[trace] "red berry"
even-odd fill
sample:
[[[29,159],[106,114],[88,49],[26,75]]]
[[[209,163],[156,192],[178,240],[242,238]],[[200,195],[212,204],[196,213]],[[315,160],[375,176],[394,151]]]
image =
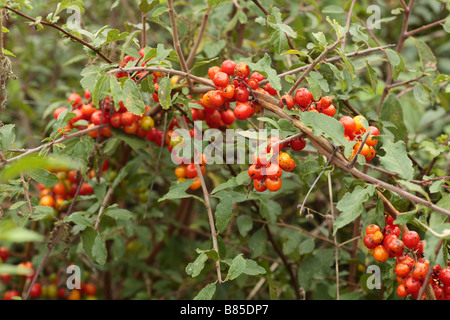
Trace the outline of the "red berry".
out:
[[[294,98],[295,103],[300,107],[304,109],[305,108],[312,102],[313,98],[312,93],[310,93],[308,89],[304,88],[301,88],[296,91]]]
[[[420,242],[420,238],[419,234],[415,231],[407,231],[409,232],[405,232],[402,236],[402,240],[404,243],[406,247],[411,249],[416,247],[419,243]]]

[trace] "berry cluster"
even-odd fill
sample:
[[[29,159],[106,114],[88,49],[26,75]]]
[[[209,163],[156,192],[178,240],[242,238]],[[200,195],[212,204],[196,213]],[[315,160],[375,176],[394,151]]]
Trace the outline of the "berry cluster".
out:
[[[206,92],[197,103],[201,105],[204,109],[192,109],[193,120],[199,120],[206,121],[207,127],[221,129],[233,124],[236,119],[240,120],[244,120],[251,117],[259,111],[260,107],[252,101],[251,97],[252,91],[257,91],[266,94],[276,95],[277,91],[273,89],[269,82],[264,88],[260,87],[260,82],[266,78],[256,71],[251,73],[249,66],[244,62],[235,63],[233,60],[224,60],[220,66],[214,66],[209,68],[208,75],[216,87],[216,89]],[[236,102],[234,110],[230,109],[230,103]]]
[[[175,170],[175,174],[178,179],[177,182],[183,182],[187,179],[194,179],[190,187],[191,190],[198,190],[201,186],[201,181],[197,169],[197,165],[192,161],[187,161],[185,160],[177,166]],[[199,159],[201,159],[200,163],[198,164],[200,168],[203,177],[206,173],[206,169],[207,157],[203,154],[199,154]]]
[[[248,169],[248,174],[253,181],[253,185],[256,191],[261,192],[268,190],[272,192],[277,191],[281,188],[282,184],[281,178],[283,171],[290,172],[294,170],[296,165],[295,161],[287,152],[280,151],[287,146],[284,144],[277,144],[282,140],[276,137],[270,137],[267,146],[262,152],[253,154],[253,164]]]
[[[380,135],[379,129],[374,126],[368,126],[367,129],[363,126],[367,121],[363,116],[359,115],[354,117],[346,116],[341,117],[339,121],[343,124],[344,128],[344,132],[345,138],[349,141],[356,141],[350,159],[354,158],[363,142],[363,136],[369,131],[369,135],[362,148],[360,154],[365,157],[367,162],[371,161],[376,155],[376,151],[373,147],[377,144],[378,140],[373,138]]]
[[[332,102],[332,98],[328,96],[325,96],[316,101],[314,101],[312,93],[306,88],[299,88],[295,93],[294,98],[288,94],[283,95],[280,99],[280,104],[283,108],[285,105],[287,109],[301,110],[306,111],[322,113],[329,116],[334,117],[336,110]]]
[[[68,170],[60,169],[57,171],[51,171],[58,177],[58,181],[52,188],[48,188],[41,184],[37,184],[40,191],[40,200],[39,205],[51,207],[58,211],[64,210],[66,206],[65,202],[73,198],[75,194],[80,178],[76,170]],[[81,186],[79,194],[82,195],[88,195],[93,194],[94,191],[92,186],[88,182],[84,181]],[[108,161],[105,159],[102,169],[102,173],[108,170]],[[88,176],[92,179],[95,175],[95,170],[91,169]]]
[[[12,287],[5,291],[3,295],[3,300],[13,300],[14,297],[20,297],[20,293],[16,290],[12,284],[12,276],[9,274],[0,274],[0,282],[7,286],[11,285]],[[24,277],[29,280],[33,278],[35,274],[35,270],[31,262],[27,261],[28,262],[21,262],[16,266],[22,270],[29,269],[29,272],[21,273],[18,274],[19,277]],[[0,247],[0,262],[4,262],[11,256],[8,248],[4,247]],[[30,291],[30,295],[33,299],[39,297],[40,293],[40,285],[35,283]]]
[[[425,279],[429,269],[429,261],[424,258],[424,248],[425,242],[421,240],[419,234],[415,231],[407,231],[401,235],[399,227],[393,224],[393,218],[390,216],[386,216],[386,226],[382,231],[377,224],[372,224],[366,227],[366,234],[364,238],[364,243],[375,260],[379,262],[384,262],[391,258],[395,258],[395,267],[394,272],[397,277],[398,286],[396,292],[399,297],[405,297],[410,296],[417,300],[421,288],[424,284]],[[450,299],[450,272],[450,268],[442,270],[438,264],[433,267],[433,275],[429,282],[432,286],[435,295],[438,300]]]

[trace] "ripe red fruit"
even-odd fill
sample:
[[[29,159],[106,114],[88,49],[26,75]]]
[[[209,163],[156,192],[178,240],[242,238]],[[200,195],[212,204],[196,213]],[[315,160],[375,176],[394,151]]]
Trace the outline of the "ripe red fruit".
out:
[[[222,63],[221,68],[222,72],[223,72],[230,76],[233,76],[235,72],[236,63],[234,61],[230,60],[224,60]]]
[[[230,109],[222,112],[221,113],[221,119],[225,125],[229,125],[233,124],[235,120],[235,116],[233,110]]]
[[[426,263],[420,262],[416,262],[413,266],[411,270],[411,273],[412,277],[418,280],[423,281],[425,278],[428,270],[428,266]]]
[[[312,93],[310,93],[308,89],[304,88],[301,88],[296,91],[294,98],[295,103],[300,107],[304,109],[305,108],[312,102],[313,98]]]
[[[385,245],[389,252],[392,256],[396,256],[402,253],[404,249],[404,245],[403,241],[397,238],[394,239]]]
[[[30,296],[33,298],[39,298],[41,296],[42,292],[42,285],[40,283],[36,282],[32,287],[30,291]]]
[[[195,164],[193,163],[191,163],[186,166],[186,176],[188,179],[192,179],[196,177],[197,177],[197,169]]]
[[[335,115],[336,111],[335,107],[333,106],[335,105],[331,105],[327,108],[323,108],[320,112],[331,117],[333,117]]]
[[[422,284],[420,280],[415,279],[411,276],[407,278],[406,279],[404,284],[407,293],[413,295],[413,296],[416,295],[417,296],[420,290]]]
[[[79,121],[83,119],[83,114],[81,110],[79,109],[75,109],[70,112],[75,114],[75,116],[69,120],[69,124],[73,124],[72,125]]]
[[[212,107],[217,109],[218,108],[224,105],[225,101],[225,99],[223,95],[221,90],[215,90],[211,92],[210,99],[210,103]]]
[[[319,110],[326,109],[332,105],[332,101],[331,97],[327,96],[324,96],[316,103],[317,107]]]
[[[295,105],[294,99],[290,95],[286,94],[287,95],[284,95],[280,98],[280,102],[281,106],[286,106],[288,110],[289,109],[292,109]]]
[[[110,118],[110,122],[111,126],[115,128],[119,128],[122,125],[121,120],[121,113],[114,113]]]
[[[234,110],[234,115],[236,119],[240,120],[244,120],[250,117],[253,111],[249,103],[241,103],[237,104]]]
[[[268,190],[272,192],[277,191],[281,188],[282,185],[281,178],[271,178],[267,177],[264,179],[265,185],[266,185]]]
[[[262,175],[266,176],[266,177],[274,179],[279,178],[280,178],[282,174],[282,170],[278,164],[274,163],[270,163],[267,167],[263,167],[261,170]]]
[[[209,76],[211,80],[213,80],[216,73],[221,72],[221,68],[217,66],[213,66],[208,69],[208,76]]]
[[[259,82],[263,81],[264,79],[265,81],[265,77],[261,74],[258,72],[256,71],[251,74],[250,79],[254,79],[258,81]]]
[[[65,107],[61,107],[57,108],[55,111],[54,109],[53,115],[55,119],[56,120],[61,113],[66,110],[68,109]]]
[[[14,297],[20,297],[20,295],[18,291],[14,290],[9,290],[4,293],[3,300],[13,300]]]
[[[256,179],[253,181],[253,185],[256,191],[261,192],[267,190],[267,186],[265,184],[264,179],[260,178],[262,179]]]
[[[128,126],[132,124],[135,120],[135,115],[132,113],[128,111],[121,114],[121,124],[124,126]]]
[[[300,151],[304,149],[306,145],[306,142],[304,138],[303,137],[299,137],[292,140],[290,140],[289,144],[291,148],[295,151]]]
[[[83,105],[83,101],[80,95],[76,93],[71,93],[67,99],[70,104],[71,104],[74,109],[79,108]]]
[[[1,247],[0,248],[0,258],[4,263],[10,256],[10,254],[9,249],[3,246]]]
[[[264,88],[269,94],[273,96],[277,95],[277,91],[274,89],[270,83],[267,83],[265,87]]]
[[[373,241],[373,236],[372,234],[368,234],[364,237],[363,241],[365,246],[369,249],[374,249],[378,244]]]
[[[218,87],[224,87],[229,84],[229,77],[227,73],[223,72],[217,72],[214,76],[213,81],[217,88]]]
[[[395,225],[387,225],[385,228],[385,234],[387,235],[392,234],[396,236],[397,237],[399,237],[401,232],[400,231],[399,227]]]
[[[240,78],[247,78],[250,74],[250,69],[248,65],[244,62],[240,62],[236,64],[234,73],[235,73],[236,76]]]
[[[450,286],[450,269],[448,268],[441,270],[441,271],[438,278],[441,283],[445,286]]]
[[[409,274],[411,270],[411,269],[408,265],[401,263],[399,264],[397,264],[394,270],[394,271],[398,277],[402,278],[406,278]]]
[[[211,128],[219,128],[221,123],[221,114],[217,109],[210,113],[207,113],[206,116],[206,124]]]
[[[402,236],[402,240],[404,243],[406,247],[411,249],[416,247],[419,243],[420,242],[420,238],[419,234],[415,231],[407,231],[409,232],[405,232]]]
[[[348,116],[343,116],[339,121],[343,124],[344,128],[344,134],[350,136],[351,136],[354,134],[356,127],[356,123],[354,119],[352,117]]]
[[[86,182],[83,182],[81,187],[80,190],[80,195],[88,195],[93,194],[94,191],[92,186],[88,185],[90,184]]]
[[[235,97],[236,101],[243,102],[247,102],[249,97],[249,93],[247,89],[246,88],[238,87],[236,87],[234,93],[234,99]]]
[[[252,164],[248,169],[248,173],[251,179],[261,180],[263,177],[261,167],[260,167],[255,164]]]

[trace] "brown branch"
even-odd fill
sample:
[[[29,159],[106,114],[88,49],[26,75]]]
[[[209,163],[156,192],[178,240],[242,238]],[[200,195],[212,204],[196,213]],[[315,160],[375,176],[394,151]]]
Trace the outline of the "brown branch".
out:
[[[203,38],[203,36],[211,10],[211,6],[208,6],[208,8],[203,18],[199,33],[196,40],[186,61],[186,65],[188,69],[190,68],[192,63],[194,59],[198,48]]]
[[[186,63],[181,47],[178,36],[178,33],[176,25],[175,15],[173,3],[173,0],[167,0],[168,6],[171,24],[172,30],[173,43],[182,69],[184,72],[189,73],[189,70]],[[191,84],[191,83],[189,78],[187,78],[188,84],[190,88]]]
[[[72,34],[56,24],[45,21],[40,21],[39,23],[56,29],[63,33],[70,38],[76,41],[81,43],[93,51],[98,55],[104,60],[109,63],[113,63],[114,62],[107,57],[98,49],[93,46],[82,39]],[[6,6],[4,8],[13,12],[20,16],[33,22],[36,23],[37,21],[36,19],[29,16],[21,12]]]
[[[437,21],[436,21],[427,25],[425,25],[416,29],[410,31],[405,34],[407,35],[405,36],[410,37],[415,34],[428,29],[432,28],[436,26],[441,25],[445,23],[446,19],[442,19]]]
[[[351,17],[353,9],[355,2],[355,0],[353,0],[351,3],[349,11],[347,17],[346,26],[349,27],[351,19]],[[349,28],[347,28],[346,32],[344,34],[341,45],[341,49],[344,50],[345,46],[346,38],[349,31]]]
[[[87,129],[81,130],[72,134],[66,135],[59,139],[50,142],[39,146],[35,148],[29,149],[21,154],[14,157],[10,158],[5,162],[1,162],[0,164],[0,168],[4,167],[7,164],[20,159],[28,155],[39,152],[43,149],[52,145],[62,143],[73,138],[78,137],[79,137],[88,133],[94,131],[101,129],[103,127],[110,126],[105,124],[106,125],[100,125],[92,127]]]

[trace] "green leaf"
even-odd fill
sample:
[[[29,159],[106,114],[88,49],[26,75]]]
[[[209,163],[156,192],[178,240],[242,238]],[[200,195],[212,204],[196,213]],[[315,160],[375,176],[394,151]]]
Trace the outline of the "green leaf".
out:
[[[264,253],[266,246],[267,241],[267,237],[266,232],[262,229],[260,229],[253,233],[249,240],[249,246],[251,253],[251,258],[254,258],[259,256]]]
[[[373,90],[376,90],[378,83],[378,79],[376,70],[370,65],[366,59],[363,60],[365,61],[368,73],[367,72],[369,82]]]
[[[119,82],[115,76],[111,75],[110,80],[110,86],[111,93],[115,106],[115,110],[118,111],[120,107],[119,102],[122,101],[123,101],[123,93],[122,88]]]
[[[104,214],[114,219],[115,220],[128,220],[132,218],[133,217],[133,213],[130,211],[129,210],[115,207],[112,208],[110,207],[104,211]]]
[[[403,113],[401,105],[397,98],[392,94],[388,94],[388,95],[383,103],[380,113],[380,119],[383,123],[384,131],[388,130],[389,132],[393,134],[393,138],[396,140],[405,140],[407,132],[406,126],[405,126]]]
[[[272,60],[269,55],[265,53],[264,57],[257,62],[255,63],[248,63],[248,64],[253,71],[257,71],[266,76],[269,82],[275,90],[279,91],[282,89],[281,82],[281,81],[277,74],[276,70],[272,68],[271,63],[272,65]]]
[[[170,78],[166,77],[164,77],[160,80],[159,84],[159,88],[158,93],[159,102],[162,108],[168,110],[171,105],[172,98],[171,97],[171,91],[172,87]]]
[[[135,82],[131,79],[127,79],[124,84],[123,89],[123,102],[128,111],[136,115],[142,115],[145,111],[145,105],[141,93],[138,88]]]
[[[422,71],[429,70],[436,70],[437,66],[437,60],[433,52],[427,44],[422,40],[417,39],[413,37],[411,37],[415,44],[418,52],[421,65],[421,69]]]
[[[52,173],[47,170],[43,169],[35,169],[37,170],[32,170],[28,172],[27,173],[28,176],[38,183],[42,184],[45,188],[50,188],[57,184],[59,181],[58,176],[57,178],[56,174]]]
[[[245,237],[248,233],[253,227],[253,220],[251,216],[247,215],[242,215],[237,218],[237,224],[238,230],[241,236]]]
[[[300,120],[307,126],[311,127],[313,131],[314,135],[319,136],[320,135],[325,137],[331,139],[335,146],[344,146],[347,152],[351,147],[351,145],[344,135],[344,128],[341,122],[334,118],[321,113],[311,112],[304,112],[300,114]]]
[[[199,255],[194,262],[188,264],[185,269],[186,273],[192,277],[197,277],[203,269],[206,261],[208,260],[208,256],[203,252],[199,254]]]
[[[226,41],[222,39],[217,41],[206,44],[203,49],[208,59],[211,59],[217,57],[222,50],[226,45]]]
[[[36,232],[26,229],[18,227],[15,227],[0,225],[0,241],[15,243],[32,242],[43,242],[44,237]]]
[[[414,175],[414,171],[412,161],[408,158],[405,143],[402,141],[393,142],[387,137],[380,136],[380,140],[383,142],[381,148],[385,151],[385,155],[379,157],[380,165],[385,169],[392,172],[396,172],[400,177],[406,180],[412,180]]]
[[[226,276],[225,281],[230,280],[236,279],[239,276],[245,271],[246,267],[246,259],[243,258],[241,253],[234,258]]]
[[[100,234],[97,234],[97,235],[92,246],[92,254],[93,258],[97,261],[99,265],[103,265],[106,263],[107,257],[107,251],[104,239],[103,238]]]
[[[94,89],[92,93],[92,102],[94,106],[99,107],[100,100],[104,99],[108,94],[109,86],[110,85],[109,76],[105,75],[101,75],[97,80]]]
[[[1,127],[0,128],[0,147],[2,152],[5,152],[14,144],[16,136],[15,135],[15,125],[13,124],[7,124]]]
[[[214,283],[212,283],[207,285],[192,299],[195,300],[211,300],[216,290],[216,284]],[[209,3],[210,0],[208,0]]]
[[[89,227],[92,227],[92,223],[83,215],[83,212],[75,212],[70,215],[65,217],[64,217],[63,221],[66,222],[72,222],[78,225]]]
[[[205,203],[203,199],[195,195],[189,194],[188,195],[185,191],[189,188],[192,183],[193,179],[187,179],[186,181],[178,183],[177,182],[173,182],[168,192],[161,198],[157,201],[159,202],[167,200],[172,200],[185,198],[192,197],[198,200],[203,203]]]
[[[337,204],[336,208],[340,211],[340,215],[335,219],[333,227],[334,225],[333,236],[341,228],[352,222],[364,212],[364,208],[363,205],[375,191],[375,186],[371,185],[368,185],[364,188],[358,185],[352,192],[346,193],[343,197]]]
[[[306,79],[313,95],[314,100],[319,100],[319,99],[323,94],[323,92],[329,92],[329,87],[328,83],[319,72],[313,72],[308,75]]]
[[[218,232],[221,232],[225,230],[231,218],[233,207],[233,200],[231,196],[226,196],[222,198],[221,198],[220,202],[217,204],[215,212],[215,216],[217,229]]]
[[[266,270],[264,268],[257,264],[257,262],[253,260],[249,259],[245,259],[246,263],[245,270],[242,272],[245,274],[253,276],[256,275],[261,274],[265,274],[266,272]]]

